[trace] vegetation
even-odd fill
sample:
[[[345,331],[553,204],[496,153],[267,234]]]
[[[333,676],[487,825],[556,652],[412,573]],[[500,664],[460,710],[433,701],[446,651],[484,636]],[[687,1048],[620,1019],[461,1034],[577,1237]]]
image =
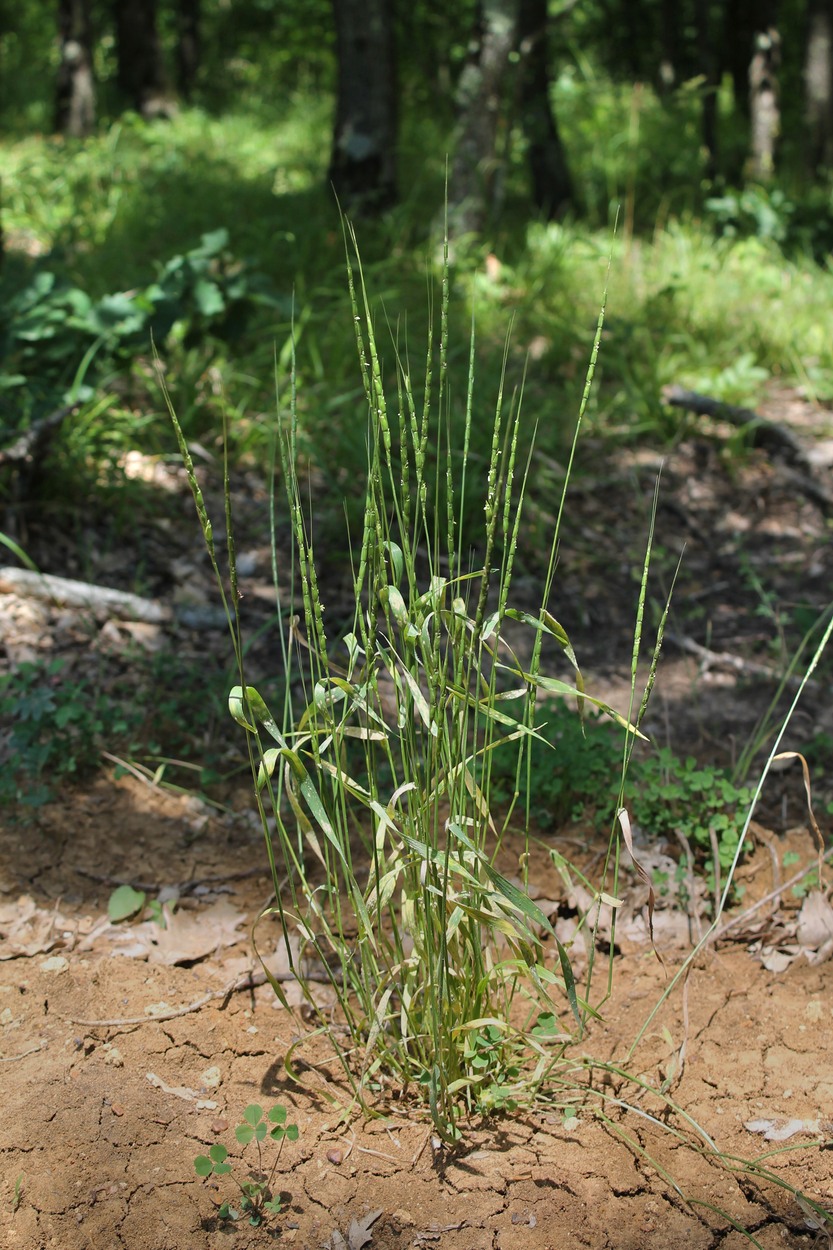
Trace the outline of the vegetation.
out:
[[[601,708],[632,736],[647,703],[647,689],[632,722],[587,692],[569,636],[549,611],[564,496],[549,546],[549,564],[536,613],[511,607],[511,591],[530,462],[520,460],[521,393],[508,401],[503,378],[496,397],[488,461],[478,474],[470,451],[475,408],[475,340],[471,339],[461,446],[450,440],[447,240],[439,318],[439,369],[435,380],[431,330],[418,403],[406,348],[393,341],[397,378],[388,384],[361,262],[348,256],[347,279],[362,385],[369,414],[363,525],[350,539],[354,608],[352,626],[338,641],[330,635],[316,561],[316,535],[306,508],[298,464],[297,418],[290,398],[290,424],[276,436],[298,564],[290,587],[275,586],[281,621],[303,619],[282,640],[287,695],[279,720],[245,679],[233,541],[229,538],[229,617],[242,683],[230,692],[230,711],[247,734],[276,901],[291,967],[299,967],[292,939],[327,972],[349,1032],[345,1046],[327,1029],[360,1106],[372,1106],[371,1093],[395,1084],[424,1093],[437,1132],[448,1142],[460,1138],[460,1115],[529,1103],[558,1066],[570,1035],[561,1014],[571,1012],[579,1035],[591,1006],[578,995],[568,953],[533,900],[495,867],[512,810],[501,817],[490,795],[494,752],[513,744],[518,777],[536,733],[536,696],[556,691]],[[213,567],[223,588],[213,531],[182,429],[171,410]],[[544,674],[541,663],[544,640],[559,648],[576,672],[573,685]],[[531,628],[531,659],[523,663],[504,635],[508,620]],[[469,532],[467,495],[479,486],[484,520],[479,539]],[[560,975],[545,960],[544,940],[556,949]],[[288,879],[291,899],[282,898],[280,877]],[[592,378],[591,365],[576,437]]]
[[[127,9],[62,0],[57,17],[32,1],[0,41],[2,269],[0,276],[0,454],[66,409],[44,451],[0,461],[5,547],[20,558],[30,534],[44,570],[56,540],[92,527],[110,547],[162,504],[127,475],[128,453],[174,460],[170,408],[213,567],[225,599],[236,656],[230,710],[247,738],[275,897],[290,964],[300,974],[310,959],[335,992],[346,1033],[327,1029],[357,1104],[370,1112],[394,1090],[423,1101],[441,1138],[456,1142],[469,1115],[510,1111],[545,1096],[574,1114],[576,1043],[598,1006],[590,970],[579,983],[567,949],[527,890],[525,851],[511,877],[496,866],[510,834],[579,816],[610,833],[609,851],[582,924],[595,936],[618,905],[619,834],[632,846],[630,821],[684,843],[715,889],[711,933],[731,892],[760,788],[746,788],[752,754],[736,775],[665,750],[646,756],[639,741],[668,599],[648,600],[649,557],[634,560],[636,618],[629,708],[609,709],[586,688],[568,631],[549,606],[570,483],[623,446],[673,447],[691,427],[664,399],[671,384],[750,408],[780,385],[821,403],[833,399],[832,71],[812,75],[830,17],[816,0],[782,6],[781,16],[715,2],[666,5],[483,0],[440,13],[432,3],[362,6],[384,65],[359,124],[349,124],[362,74],[352,0],[276,6],[271,0],[205,6],[190,26],[165,6],[141,31],[146,57],[131,57]],[[201,732],[216,714],[204,678],[169,653],[138,663],[140,696],[124,706],[108,681],[83,681],[61,663],[19,663],[0,679],[3,746],[16,765],[2,772],[0,798],[34,807],[109,750],[161,777],[175,751],[215,764]],[[255,677],[239,615],[231,483],[236,473],[269,478],[279,666],[277,697]],[[248,1107],[236,1139],[258,1146],[258,1170],[241,1185],[241,1210],[256,1225],[281,1209],[262,1170],[261,1141],[294,1136],[282,1110]],[[798,646],[817,645],[815,667],[832,628],[807,605],[777,605],[756,585],[788,687]],[[225,457],[225,516],[210,515],[195,455],[216,479]],[[348,568],[349,607],[328,612],[327,562]],[[218,1143],[194,1162],[200,1177],[229,1173],[227,1149]],[[114,920],[155,908],[142,891],[111,898]],[[649,607],[655,609],[648,687],[636,681]],[[784,722],[773,704],[754,746],[780,740]],[[731,472],[743,463],[744,430],[720,446]],[[647,547],[670,585],[674,565],[650,530]],[[118,576],[139,590],[144,568],[127,558]],[[454,230],[449,240],[437,225],[445,194]],[[277,580],[278,553],[291,552],[289,585]],[[574,675],[567,682],[550,676],[550,654]]]
[[[296,1141],[299,1135],[298,1126],[293,1123],[287,1124],[287,1111],[284,1106],[276,1104],[266,1113],[260,1105],[251,1104],[245,1108],[242,1121],[235,1129],[236,1140],[244,1149],[254,1141],[257,1153],[257,1164],[249,1171],[247,1181],[238,1180],[229,1161],[229,1151],[222,1143],[216,1142],[209,1148],[208,1155],[199,1155],[194,1160],[194,1169],[199,1177],[204,1178],[231,1175],[241,1193],[239,1212],[229,1201],[224,1201],[217,1210],[220,1221],[235,1221],[245,1214],[252,1226],[259,1227],[271,1217],[280,1214],[285,1205],[281,1195],[273,1195],[272,1186],[285,1140]],[[267,1137],[279,1145],[268,1174],[264,1170],[262,1144]]]

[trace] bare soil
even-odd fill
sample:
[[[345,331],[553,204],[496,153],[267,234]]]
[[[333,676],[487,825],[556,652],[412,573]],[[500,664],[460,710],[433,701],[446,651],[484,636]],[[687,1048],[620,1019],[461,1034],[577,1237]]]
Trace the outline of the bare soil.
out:
[[[172,1250],[279,1245],[388,1250],[425,1246],[449,1250],[674,1250],[738,1250],[750,1241],[768,1250],[833,1245],[832,1224],[819,1228],[789,1190],[739,1164],[751,1158],[812,1200],[833,1209],[833,963],[812,950],[773,972],[761,962],[760,945],[794,920],[800,904],[782,882],[815,858],[800,781],[789,772],[770,779],[745,874],[744,908],[774,896],[696,961],[631,1047],[691,945],[695,916],[659,931],[664,967],[631,926],[613,955],[613,990],[576,1053],[625,1063],[632,1074],[667,1090],[679,1113],[645,1091],[597,1071],[577,1117],[565,1120],[557,1088],[549,1104],[475,1124],[457,1149],[442,1147],[419,1108],[391,1092],[376,1120],[349,1113],[349,1095],[322,1039],[311,1039],[302,1012],[281,1009],[268,985],[223,993],[253,962],[248,930],[271,891],[261,841],[245,786],[226,786],[219,809],[192,795],[171,793],[140,772],[114,780],[110,766],[21,822],[18,812],[0,818],[0,1155],[0,1246],[24,1250]],[[719,453],[720,430],[682,441],[665,465],[660,516],[657,603],[684,538],[689,545],[676,594],[674,634],[708,648],[707,657],[667,645],[651,713],[652,734],[675,749],[729,764],[772,695],[793,615],[824,609],[833,581],[828,519],[767,456],[757,452],[731,470]],[[588,683],[619,704],[626,691],[639,555],[656,465],[631,454],[579,488],[561,555],[559,615],[589,670]],[[285,1104],[300,1136],[283,1147],[273,1188],[285,1194],[286,1210],[260,1229],[219,1219],[220,1204],[236,1196],[229,1176],[199,1181],[192,1160],[218,1140],[240,1155],[233,1131],[246,1104]],[[7,598],[1,620],[9,661],[41,653],[67,655],[79,673],[109,674],[122,698],[130,695],[128,665],[112,658],[129,640],[157,646],[152,633]],[[167,470],[179,520],[136,524],[135,547],[88,557],[89,580],[130,588],[131,557],[150,551],[150,589],[162,597],[211,595],[181,479]],[[179,890],[181,925],[166,952],[149,921],[112,926],[106,920],[108,897],[117,882]],[[786,745],[797,749],[831,728],[830,669],[821,666]],[[830,434],[829,415],[781,395],[770,412],[822,451]],[[252,538],[248,602],[255,625],[265,613],[266,552]],[[591,831],[574,828],[541,833],[591,864],[596,849]],[[179,631],[176,648],[223,659],[223,634]],[[831,772],[820,768],[813,797],[827,839]],[[262,525],[263,498],[252,488],[243,524]],[[43,569],[72,574],[73,543]],[[558,888],[540,867],[535,886],[549,898]],[[283,1064],[299,1038],[306,1038],[292,1055],[299,1081],[291,1080]],[[756,1121],[791,1135],[764,1141]],[[763,607],[777,605],[786,638]],[[230,729],[226,753],[236,759],[240,746]],[[265,644],[252,664],[268,664]]]

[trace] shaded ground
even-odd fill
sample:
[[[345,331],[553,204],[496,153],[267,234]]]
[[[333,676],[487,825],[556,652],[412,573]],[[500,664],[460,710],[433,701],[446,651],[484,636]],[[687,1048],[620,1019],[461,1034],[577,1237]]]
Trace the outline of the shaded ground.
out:
[[[102,775],[36,811],[28,824],[2,818],[0,834],[0,1033],[3,1089],[0,1245],[25,1248],[158,1250],[264,1244],[271,1232],[218,1220],[219,1203],[234,1194],[228,1177],[200,1183],[192,1160],[217,1139],[229,1143],[246,1104],[284,1102],[301,1133],[282,1152],[275,1188],[287,1192],[288,1210],[273,1223],[281,1245],[350,1247],[351,1221],[381,1212],[367,1229],[374,1247],[438,1246],[445,1250],[683,1247],[730,1250],[750,1243],[729,1222],[744,1225],[764,1248],[825,1245],[830,1234],[807,1226],[808,1212],[776,1185],[716,1166],[691,1146],[697,1135],[676,1115],[674,1137],[638,1112],[667,1119],[666,1108],[633,1088],[606,1088],[639,1111],[608,1105],[612,1124],[594,1114],[595,1097],[570,1125],[558,1105],[477,1126],[458,1154],[437,1149],[426,1122],[395,1100],[383,1120],[338,1122],[346,1094],[320,1043],[304,1044],[303,1085],[290,1083],[281,1065],[304,1024],[278,1008],[267,986],[222,994],[251,962],[247,929],[270,893],[246,789],[231,781],[217,792],[226,810],[151,785],[139,776]],[[730,472],[720,456],[720,429],[683,440],[663,468],[654,600],[659,605],[683,540],[687,548],[671,628],[649,720],[657,740],[729,765],[768,703],[786,652],[827,602],[833,580],[828,518],[776,461],[757,451]],[[819,1203],[833,1208],[832,963],[798,957],[780,974],[763,967],[754,944],[795,920],[800,901],[784,890],[737,928],[745,939],[704,954],[650,1022],[629,1070],[660,1084],[726,1155],[755,1159]],[[568,630],[594,689],[625,707],[633,612],[656,460],[624,454],[578,484],[561,553],[556,614]],[[86,545],[52,530],[39,550],[37,525],[30,521],[29,546],[45,570],[135,590],[176,603],[209,601],[212,594],[181,474],[158,468],[159,514],[148,508],[117,545],[101,544],[91,520]],[[3,595],[0,616],[9,660],[64,654],[80,681],[94,679],[126,702],[133,697],[131,647],[154,648],[172,631],[89,618],[48,604]],[[623,927],[614,962],[614,992],[580,1049],[600,1060],[624,1058],[668,980],[634,928]],[[814,859],[799,781],[788,772],[770,779],[754,856],[744,868],[746,909]],[[244,485],[239,548],[244,558],[244,608],[253,629],[269,617],[264,496],[254,478]],[[121,880],[158,892],[178,886],[181,923],[167,952],[151,922],[116,927],[106,924],[107,897]],[[818,745],[814,800],[827,837],[831,776],[823,736],[832,733],[829,667],[821,666],[785,746]],[[191,658],[205,685],[221,679],[227,653],[223,631],[176,628],[176,654]],[[830,417],[783,395],[770,415],[792,425],[824,457]],[[544,837],[591,864],[596,848],[587,829],[542,830]],[[219,768],[239,758],[237,735],[212,732],[209,717],[200,722]],[[784,1142],[765,1142],[746,1126],[758,1120],[799,1124]],[[681,926],[670,927],[662,949],[670,975],[685,955]],[[567,914],[541,858],[532,876],[537,889]],[[251,651],[252,667],[268,672],[276,643],[264,637]],[[201,1001],[203,1005],[176,1018],[154,1019]],[[707,656],[686,653],[688,641],[709,649]],[[531,603],[538,573],[525,569]],[[334,573],[333,616],[342,592]]]

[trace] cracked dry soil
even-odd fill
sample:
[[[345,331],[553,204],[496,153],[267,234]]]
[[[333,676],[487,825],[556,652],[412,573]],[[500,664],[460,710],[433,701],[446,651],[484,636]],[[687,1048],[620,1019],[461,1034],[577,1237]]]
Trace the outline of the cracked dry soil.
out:
[[[186,1006],[225,986],[249,945],[243,928],[238,945],[184,968],[113,957],[111,935],[96,932],[111,887],[93,876],[127,877],[151,862],[162,880],[233,878],[223,894],[251,919],[265,902],[265,880],[232,877],[259,850],[250,824],[212,818],[195,841],[192,801],[124,780],[103,780],[42,813],[38,828],[6,828],[3,837],[4,863],[26,863],[41,898],[52,896],[59,931],[50,950],[0,964],[3,1112],[0,1122],[0,1245],[9,1250],[170,1250],[279,1245],[309,1248],[331,1246],[333,1233],[377,1210],[370,1246],[385,1250],[424,1246],[447,1250],[673,1250],[735,1250],[750,1243],[729,1221],[749,1229],[765,1250],[819,1245],[796,1201],[773,1184],[735,1175],[636,1113],[611,1110],[612,1126],[585,1112],[568,1127],[558,1109],[522,1112],[477,1125],[458,1151],[437,1150],[426,1121],[412,1106],[394,1103],[383,1120],[340,1122],[333,1095],[344,1105],[348,1095],[321,1042],[303,1046],[295,1060],[303,1084],[290,1082],[282,1064],[301,1027],[265,986],[212,999],[188,1015],[158,1021],[147,1014]],[[755,1158],[778,1146],[750,1135],[743,1122],[760,1117],[823,1120],[833,1106],[831,963],[810,967],[799,959],[780,976],[766,971],[742,945],[706,954],[652,1023],[629,1066],[640,1076],[659,1083],[686,1039],[686,1063],[672,1095],[726,1154]],[[219,1203],[235,1196],[228,1176],[202,1183],[193,1172],[193,1158],[219,1140],[239,1154],[232,1131],[251,1102],[286,1105],[301,1134],[284,1145],[273,1189],[286,1195],[287,1209],[266,1229],[218,1221]],[[623,1057],[665,984],[665,975],[651,951],[636,945],[616,955],[614,993],[582,1047],[600,1059]],[[814,1200],[833,1206],[833,1152],[810,1130],[784,1144],[795,1148],[768,1159],[768,1166]],[[90,1026],[78,1021],[135,1019],[145,1023]],[[662,1115],[660,1105],[645,1097],[640,1109]],[[684,952],[666,952],[669,974]],[[759,878],[768,872],[769,855],[761,851]],[[206,897],[181,904],[200,913]]]

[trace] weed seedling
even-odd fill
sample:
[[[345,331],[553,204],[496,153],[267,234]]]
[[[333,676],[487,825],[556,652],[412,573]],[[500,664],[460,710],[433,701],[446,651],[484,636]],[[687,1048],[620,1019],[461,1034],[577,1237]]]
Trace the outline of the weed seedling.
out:
[[[297,1140],[299,1134],[297,1124],[286,1124],[287,1111],[282,1105],[275,1105],[266,1113],[258,1104],[251,1104],[244,1109],[243,1120],[235,1129],[235,1136],[239,1144],[245,1148],[254,1141],[257,1148],[257,1167],[249,1169],[247,1181],[240,1181],[233,1174],[232,1164],[228,1160],[228,1149],[220,1142],[211,1146],[207,1155],[200,1155],[195,1158],[194,1165],[197,1175],[204,1178],[229,1174],[241,1193],[240,1212],[226,1200],[219,1209],[219,1219],[234,1221],[247,1214],[250,1225],[257,1227],[264,1223],[270,1215],[279,1215],[284,1204],[280,1195],[273,1195],[271,1186],[274,1179],[284,1140]],[[267,1136],[278,1143],[278,1150],[270,1171],[266,1173],[263,1166],[262,1143]]]

